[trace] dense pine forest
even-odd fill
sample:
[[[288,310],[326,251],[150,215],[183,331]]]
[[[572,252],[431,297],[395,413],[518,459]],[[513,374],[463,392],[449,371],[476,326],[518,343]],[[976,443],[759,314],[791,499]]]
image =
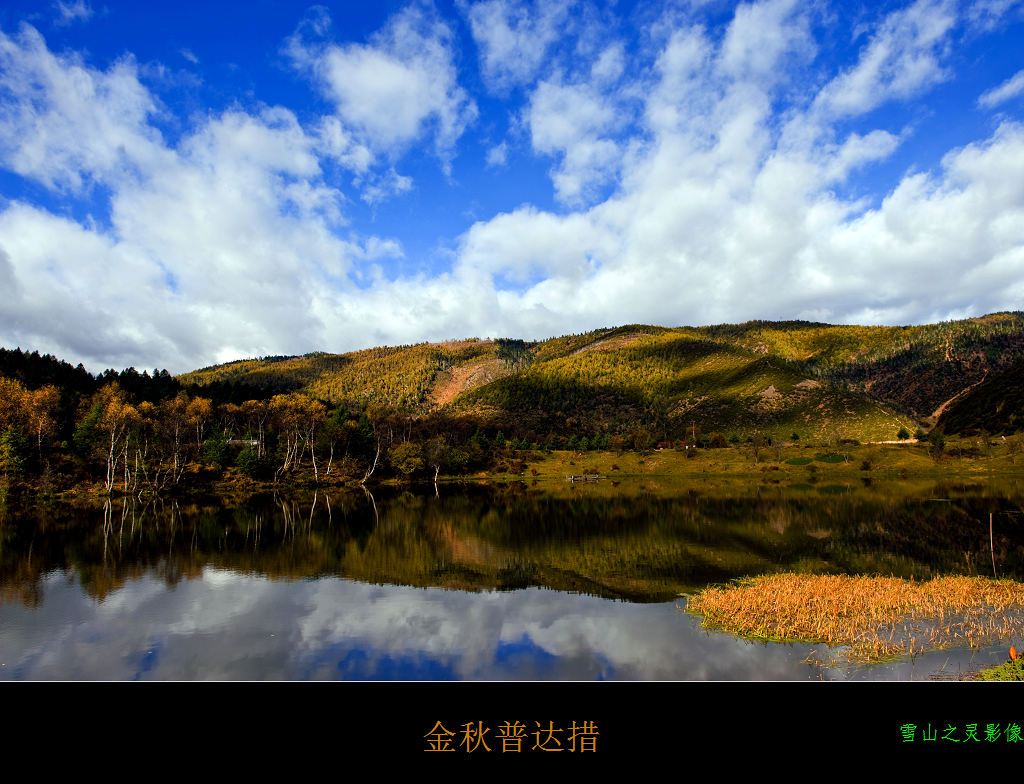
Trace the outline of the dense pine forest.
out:
[[[109,369],[95,376],[54,356],[0,348],[0,475],[4,484],[51,492],[82,488],[105,493],[166,493],[230,478],[258,483],[368,481],[389,477],[424,478],[516,467],[524,450],[642,450],[667,447],[709,449],[744,443],[870,441],[979,431],[1010,436],[1021,426],[1021,390],[1024,386],[1024,314],[1014,312],[925,326],[863,327],[792,321],[673,328],[631,325],[532,342],[511,338],[476,338],[330,354],[239,360],[174,377],[165,370]]]

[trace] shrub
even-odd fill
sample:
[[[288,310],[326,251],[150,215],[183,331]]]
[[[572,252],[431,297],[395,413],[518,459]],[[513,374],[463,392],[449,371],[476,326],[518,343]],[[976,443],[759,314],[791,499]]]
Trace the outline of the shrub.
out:
[[[25,457],[28,452],[28,441],[23,432],[9,424],[0,436],[0,471],[6,474],[18,475],[23,472],[25,465]]]
[[[403,475],[408,476],[424,468],[425,462],[420,444],[409,441],[394,446],[390,452],[389,459],[393,467]]]
[[[258,458],[257,450],[250,445],[246,445],[239,453],[235,462],[235,466],[244,474],[250,477],[254,477],[258,475],[262,467],[262,461]]]
[[[227,464],[229,455],[228,446],[221,430],[216,429],[206,441],[203,446],[201,455],[203,463],[215,465],[222,468]]]
[[[815,455],[815,460],[825,463],[831,464],[835,464],[846,461],[843,455],[835,453],[826,453],[828,454],[819,453]]]

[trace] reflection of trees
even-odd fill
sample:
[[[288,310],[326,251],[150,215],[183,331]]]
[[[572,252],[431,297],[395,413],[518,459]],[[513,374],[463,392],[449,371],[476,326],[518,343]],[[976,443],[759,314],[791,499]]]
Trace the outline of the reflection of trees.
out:
[[[801,491],[775,487],[747,488],[698,486],[663,496],[624,494],[626,486],[547,493],[523,488],[465,487],[441,497],[380,489],[356,493],[316,492],[308,498],[273,496],[238,507],[219,502],[139,501],[125,497],[99,507],[50,505],[9,512],[0,524],[0,582],[3,600],[38,605],[44,576],[55,569],[73,572],[89,596],[102,600],[130,580],[153,574],[170,585],[199,575],[208,567],[289,580],[334,575],[365,581],[476,590],[521,588],[534,585],[639,601],[668,600],[682,592],[745,575],[785,570],[882,574],[924,579],[940,573],[990,574],[988,513],[995,512],[995,555],[1001,576],[1024,576],[1024,535],[1008,513],[1021,514],[1021,488],[922,486],[903,496],[877,481],[869,487],[817,487]]]

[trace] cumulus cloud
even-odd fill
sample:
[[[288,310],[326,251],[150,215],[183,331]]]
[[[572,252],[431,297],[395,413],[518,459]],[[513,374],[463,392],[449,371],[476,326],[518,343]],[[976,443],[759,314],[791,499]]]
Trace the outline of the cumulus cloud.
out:
[[[699,25],[678,28],[668,38],[655,63],[657,81],[649,88],[643,117],[654,139],[632,156],[619,193],[582,213],[561,216],[526,207],[475,225],[464,237],[460,256],[465,263],[517,279],[541,278],[523,292],[502,292],[502,307],[517,327],[537,335],[611,322],[604,314],[616,313],[614,322],[703,323],[761,317],[801,317],[837,321],[910,322],[943,318],[954,312],[984,312],[1016,306],[1020,296],[1021,231],[1015,228],[1024,200],[1014,180],[1022,127],[1005,123],[990,139],[950,153],[939,172],[906,174],[877,208],[839,198],[828,188],[860,168],[891,156],[905,136],[902,129],[875,128],[834,141],[836,119],[920,94],[949,75],[942,57],[955,16],[946,4],[921,2],[887,16],[865,40],[855,64],[838,74],[803,111],[789,112],[788,124],[777,130],[773,106],[773,66],[784,56],[808,56],[804,22],[769,39],[785,42],[765,55],[739,43],[755,18],[765,25],[786,26],[791,4],[767,3],[759,10],[742,5],[722,42],[715,44]],[[559,131],[568,139],[572,121],[565,120],[541,138],[552,148]],[[990,288],[999,275],[1007,275],[1008,289]],[[794,127],[813,130],[797,144]],[[580,112],[583,118],[602,116],[593,110]]]
[[[532,94],[527,116],[534,151],[550,155],[559,155],[561,159],[552,176],[557,197],[564,202],[576,204],[586,201],[594,187],[611,179],[615,174],[620,155],[619,147],[609,136],[620,123],[621,116],[612,96],[606,96],[586,85],[567,85],[544,80]]]
[[[446,171],[450,168],[456,142],[477,115],[476,105],[463,88],[459,86],[453,61],[452,32],[434,13],[417,6],[410,6],[391,18],[387,26],[372,37],[370,44],[322,44],[306,41],[299,32],[289,40],[288,51],[296,64],[313,72],[319,86],[335,105],[340,120],[370,149],[395,156],[425,134],[433,135],[436,153]],[[313,29],[322,32],[327,28],[321,15]]]
[[[51,187],[80,190],[91,181],[103,181],[126,174],[134,167],[158,154],[161,143],[160,135],[147,121],[159,109],[151,94],[139,83],[136,65],[131,57],[122,58],[103,73],[89,68],[74,55],[59,57],[49,51],[41,35],[33,28],[24,24],[15,38],[0,32],[0,82],[5,93],[0,122],[0,155],[7,168]]]
[[[814,166],[773,159],[765,163],[743,193],[732,192],[709,177],[666,181],[653,176],[670,161],[663,153],[652,158],[645,187],[591,209],[586,215],[560,216],[525,209],[473,227],[466,237],[462,257],[465,263],[527,278],[532,270],[543,279],[523,291],[502,293],[502,309],[520,330],[556,334],[572,323],[593,327],[609,322],[604,313],[617,313],[619,323],[702,323],[763,317],[894,323],[941,319],[959,308],[971,314],[1014,307],[1024,292],[1024,190],[1012,181],[1024,159],[1024,128],[1007,125],[986,142],[949,154],[940,173],[907,175],[878,208],[854,213],[854,206],[805,184],[816,180]]]
[[[535,0],[531,3],[516,3],[509,0],[489,0],[473,4],[460,0],[459,7],[467,17],[480,53],[481,70],[485,79],[492,89],[503,92],[515,86],[530,83],[540,71],[550,49],[564,34],[570,11],[574,3],[570,0]]]
[[[4,271],[21,295],[0,310],[5,339],[97,361],[146,362],[154,354],[179,372],[200,361],[260,353],[283,338],[294,350],[323,340],[323,325],[310,303],[324,287],[344,285],[352,258],[364,255],[360,238],[340,239],[343,195],[323,183],[318,155],[326,136],[307,133],[289,110],[272,106],[253,114],[233,110],[205,119],[173,149],[145,122],[155,103],[128,62],[117,62],[104,72],[49,54],[37,32],[25,27],[18,39],[0,38],[6,65],[3,87],[9,97],[0,130],[6,166],[53,189],[81,190],[91,181],[110,187],[110,230],[79,223],[22,202],[11,202],[0,214],[0,244],[5,254]],[[394,245],[387,240],[369,243],[371,256]]]
[[[729,25],[719,55],[718,67],[724,72],[736,78],[773,78],[779,75],[778,63],[782,58],[810,54],[813,50],[806,13],[799,13],[803,4],[793,0],[771,0],[767,2],[742,4],[737,7],[733,20]]]
[[[946,1],[922,0],[865,20],[842,59],[828,57],[823,18],[788,0],[741,4],[724,26],[698,8],[666,13],[639,45],[623,45],[617,32],[579,42],[569,31],[569,4],[488,2],[459,6],[478,44],[481,70],[489,89],[521,87],[513,106],[491,114],[483,138],[494,138],[495,116],[515,116],[526,135],[511,166],[508,142],[467,143],[477,104],[459,83],[457,27],[423,4],[400,11],[362,43],[333,43],[325,13],[312,13],[284,48],[330,103],[326,115],[252,102],[191,116],[170,141],[156,127],[169,114],[129,54],[99,69],[74,53],[55,54],[30,26],[0,37],[0,163],[53,200],[11,197],[0,206],[0,288],[0,343],[37,347],[96,367],[164,364],[176,372],[243,356],[348,349],[476,334],[540,338],[622,323],[708,323],[759,318],[912,323],[1021,307],[1024,283],[1024,127],[1011,99],[1021,93],[1020,73],[983,94],[978,105],[1002,110],[989,129],[963,139],[933,164],[911,167],[893,162],[915,141],[915,128],[884,109],[921,102],[957,77],[954,40],[971,20]],[[405,165],[423,147],[432,171],[470,155],[496,189],[535,159],[523,179],[548,172],[556,206],[545,210],[534,191],[453,232],[438,252],[451,262],[430,271],[412,249],[421,238],[368,223],[394,205],[388,226],[418,221],[402,200],[426,179],[425,168]],[[580,55],[573,70],[552,66],[544,57],[556,48]],[[492,16],[506,25],[489,39],[480,25]],[[438,199],[463,187],[452,175]],[[511,55],[518,40],[526,41],[521,60]]]
[[[857,64],[832,80],[817,97],[816,108],[832,116],[840,117],[861,114],[875,108],[890,99],[904,99],[916,94],[924,88],[949,78],[951,74],[942,61],[944,50],[950,45],[949,36],[956,21],[955,6],[948,0],[919,0],[907,8],[892,12],[884,20],[862,52]]]

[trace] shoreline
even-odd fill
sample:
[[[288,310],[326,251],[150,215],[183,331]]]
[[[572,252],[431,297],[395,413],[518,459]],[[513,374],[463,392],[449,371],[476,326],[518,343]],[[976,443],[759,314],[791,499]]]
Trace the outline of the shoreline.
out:
[[[747,446],[715,448],[632,451],[504,450],[489,468],[463,474],[441,474],[437,477],[392,475],[361,482],[358,476],[337,474],[316,478],[308,466],[277,480],[248,476],[233,466],[223,468],[191,462],[181,482],[155,490],[143,483],[128,490],[115,486],[108,493],[101,481],[65,474],[20,478],[0,477],[0,493],[49,499],[185,496],[217,494],[244,496],[278,491],[355,490],[377,487],[427,487],[481,482],[504,484],[518,482],[533,486],[566,483],[570,476],[599,475],[600,481],[574,483],[578,485],[616,485],[623,480],[664,482],[729,480],[758,485],[824,486],[832,482],[901,481],[905,480],[962,481],[1024,477],[1024,458],[997,446],[984,455],[976,447],[954,444],[938,459],[929,454],[927,447],[911,442],[844,445],[787,445],[755,451]]]

